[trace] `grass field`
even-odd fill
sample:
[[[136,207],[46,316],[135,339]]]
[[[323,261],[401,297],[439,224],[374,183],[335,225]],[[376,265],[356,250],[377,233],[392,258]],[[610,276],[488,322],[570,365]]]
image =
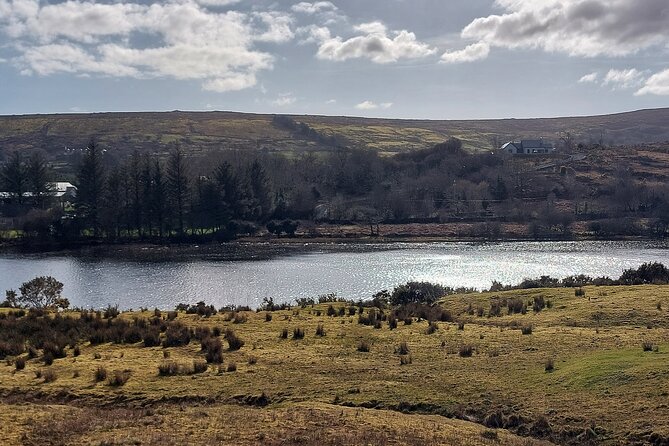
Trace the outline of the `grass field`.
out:
[[[9,149],[46,149],[52,156],[61,155],[66,147],[82,148],[93,138],[116,155],[128,155],[135,149],[155,153],[165,153],[177,141],[190,155],[200,155],[208,152],[233,149],[248,150],[260,149],[285,152],[332,150],[332,147],[322,146],[273,124],[273,115],[251,114],[228,112],[185,112],[176,111],[159,113],[118,113],[0,116],[0,146]],[[293,116],[296,121],[305,123],[324,134],[344,138],[350,146],[375,150],[388,154],[428,148],[451,137],[461,138],[465,148],[473,151],[488,150],[507,141],[542,137],[557,142],[561,134],[569,132],[575,141],[590,144],[602,141],[607,145],[630,145],[644,143],[666,143],[669,139],[669,108],[600,116],[535,119],[461,120],[411,120],[324,116]],[[67,163],[69,158],[61,156],[57,162]]]
[[[345,305],[345,316],[327,316],[329,304],[271,312],[243,312],[235,319],[223,312],[207,318],[181,313],[175,318],[190,327],[231,328],[245,343],[238,351],[223,350],[223,363],[197,373],[160,376],[159,366],[169,360],[185,369],[204,358],[199,341],[180,347],[145,347],[141,344],[80,344],[78,357],[70,347],[65,357],[46,367],[40,356],[27,360],[25,368],[17,371],[11,358],[0,369],[0,431],[3,444],[437,444],[467,445],[484,444],[666,444],[669,438],[669,286],[584,287],[585,296],[576,296],[572,288],[523,290],[449,296],[440,303],[452,316],[451,322],[434,322],[431,331],[427,321],[413,318],[407,326],[402,319],[392,331],[386,319],[379,328],[358,324],[358,314],[349,316],[348,304],[332,303],[335,311]],[[127,382],[118,386],[93,378],[100,367],[112,378],[115,372],[126,372]],[[123,319],[152,318],[154,312],[121,313]],[[532,307],[540,296],[547,306],[537,312]],[[304,339],[293,339],[294,329],[304,329]],[[489,315],[499,306],[500,316]],[[280,335],[285,328],[288,334],[285,340]],[[509,308],[522,309],[510,315]]]

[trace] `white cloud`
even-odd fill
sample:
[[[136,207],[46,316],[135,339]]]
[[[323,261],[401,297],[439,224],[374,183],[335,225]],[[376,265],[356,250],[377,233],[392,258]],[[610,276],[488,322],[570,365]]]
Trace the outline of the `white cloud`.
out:
[[[636,92],[637,95],[645,95],[649,94],[656,95],[669,96],[669,68],[653,75],[645,81],[645,85],[641,89]]]
[[[329,99],[331,100],[327,100],[326,103],[328,105],[333,105],[337,103],[337,100],[335,99]]]
[[[343,61],[350,59],[365,58],[380,64],[395,62],[401,59],[413,59],[426,57],[435,53],[435,49],[424,43],[417,40],[415,34],[406,30],[389,32],[384,24],[377,21],[356,26],[353,30],[364,34],[346,39],[338,36],[332,37],[328,28],[310,28],[310,38],[319,44],[317,57],[324,60]]]
[[[441,57],[440,61],[443,63],[459,63],[470,62],[485,59],[489,54],[490,48],[488,44],[484,42],[479,42],[467,46],[467,47],[462,50],[450,52],[445,52]]]
[[[634,68],[621,70],[612,69],[606,74],[602,82],[604,86],[610,85],[613,89],[625,89],[635,87],[641,85],[645,78],[644,73]]]
[[[666,0],[645,0],[641,3],[636,0],[496,0],[495,5],[501,9],[502,13],[475,19],[461,31],[462,38],[482,44],[486,44],[491,48],[497,47],[515,49],[539,49],[549,52],[557,52],[573,56],[585,57],[630,55],[649,48],[669,45],[669,14]]]
[[[581,83],[595,83],[598,81],[599,77],[599,73],[595,72],[594,72],[582,76],[579,80],[578,82]]]
[[[367,100],[363,102],[356,105],[355,108],[359,110],[375,110],[380,108],[383,109],[388,109],[392,107],[393,103],[389,102],[386,102],[378,104],[372,101]]]
[[[326,11],[335,11],[338,9],[332,2],[328,1],[318,1],[313,3],[307,2],[301,2],[293,5],[291,9],[295,12],[307,14],[315,14],[320,13]]]
[[[272,100],[272,105],[279,107],[282,107],[294,104],[296,102],[296,98],[294,97],[292,93],[283,93],[285,94],[280,94],[278,98],[273,101]]]
[[[204,89],[219,92],[244,89],[256,85],[258,73],[273,68],[274,56],[255,47],[256,42],[284,43],[295,38],[292,29],[293,18],[288,14],[274,11],[241,13],[236,11],[213,11],[207,8],[228,6],[238,2],[233,0],[174,0],[147,4],[134,0],[100,3],[94,1],[74,0],[50,4],[45,1],[29,0],[0,1],[0,32],[10,37],[10,47],[18,54],[10,60],[24,74],[48,75],[61,72],[83,75],[100,75],[117,77],[156,78],[165,77],[200,81]],[[141,40],[141,45],[132,44]]]

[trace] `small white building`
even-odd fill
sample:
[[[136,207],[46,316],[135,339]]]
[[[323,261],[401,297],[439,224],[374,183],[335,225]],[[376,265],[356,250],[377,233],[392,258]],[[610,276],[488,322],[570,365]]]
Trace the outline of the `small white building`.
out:
[[[549,154],[556,151],[554,144],[547,142],[542,139],[538,140],[522,140],[519,142],[509,142],[503,145],[500,150],[513,155],[528,155]]]

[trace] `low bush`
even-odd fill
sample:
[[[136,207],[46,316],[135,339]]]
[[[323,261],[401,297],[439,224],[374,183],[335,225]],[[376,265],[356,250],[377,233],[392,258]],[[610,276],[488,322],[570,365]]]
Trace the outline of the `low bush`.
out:
[[[322,337],[326,335],[326,332],[323,325],[319,323],[316,329],[316,336]]]
[[[407,355],[410,353],[410,349],[407,342],[406,341],[402,341],[395,349],[395,353],[401,355]]]
[[[585,290],[581,287],[575,289],[574,294],[577,297],[584,297],[586,294]]]
[[[207,362],[202,360],[196,360],[193,360],[192,370],[194,374],[204,373],[207,370],[208,366]]]
[[[158,366],[159,376],[174,376],[179,374],[180,370],[179,364],[174,361],[165,361]]]
[[[233,323],[236,324],[242,324],[247,322],[248,320],[248,316],[244,313],[235,313],[235,315],[233,319]]]
[[[498,301],[492,301],[490,305],[489,313],[489,317],[497,317],[501,316],[501,309],[502,307],[500,302]]]
[[[107,384],[112,387],[120,387],[126,384],[129,379],[131,374],[130,370],[116,370],[108,377]]]
[[[237,335],[234,331],[230,329],[226,329],[225,336],[224,336],[228,343],[229,349],[231,351],[236,351],[240,349],[244,346],[245,342],[240,338]]]
[[[207,363],[214,363],[219,364],[223,362],[223,346],[221,340],[218,338],[206,338],[202,343],[202,350],[204,351],[205,357]]]
[[[357,347],[357,351],[360,352],[365,352],[365,353],[369,352],[371,347],[369,342],[366,340],[361,340],[358,345]]]
[[[412,356],[410,355],[403,355],[401,356],[400,357],[400,365],[405,365],[412,364]]]
[[[49,368],[45,370],[41,373],[41,377],[44,379],[44,383],[50,383],[55,381],[59,378],[55,371]]]
[[[149,329],[144,333],[143,338],[143,343],[144,347],[156,347],[160,345],[160,332],[156,329]]]
[[[73,356],[76,357],[80,356],[80,348],[79,346],[75,346],[73,350]]]
[[[15,368],[17,370],[23,370],[25,367],[26,363],[25,358],[21,357],[17,357],[14,362]]]
[[[516,298],[512,298],[507,301],[508,315],[517,314],[525,314],[527,310],[526,303],[522,299]]]
[[[184,325],[180,323],[176,322],[169,325],[165,333],[165,338],[163,341],[163,347],[175,347],[187,345],[191,342],[191,334],[189,329]]]
[[[107,378],[108,373],[106,369],[106,368],[103,367],[99,365],[94,373],[94,379],[96,382],[100,382],[106,380]]]
[[[297,340],[302,339],[305,337],[304,329],[297,327],[293,329],[293,339]]]
[[[545,365],[545,371],[548,372],[552,372],[554,369],[554,360],[551,358],[550,358],[546,360]]]
[[[438,324],[434,322],[430,322],[425,333],[429,335],[435,333],[439,328]]]
[[[237,371],[237,366],[235,362],[230,362],[227,366],[227,372],[233,372]]]
[[[459,356],[464,358],[467,357],[471,357],[473,354],[474,350],[473,346],[472,346],[468,344],[463,344],[459,349]]]
[[[250,365],[255,365],[259,359],[255,356],[252,355],[248,357],[247,362]]]
[[[541,312],[546,306],[546,303],[543,296],[539,295],[541,296],[535,296],[533,299],[533,311],[537,313]]]
[[[521,333],[524,335],[531,335],[533,331],[533,329],[532,325],[525,325],[521,327]]]
[[[287,328],[283,328],[279,336],[282,339],[287,339],[288,337],[288,330]]]
[[[397,319],[396,317],[391,315],[388,319],[388,325],[390,330],[393,330],[397,328],[398,324]]]
[[[648,341],[644,341],[642,344],[642,348],[644,352],[648,352],[656,350],[655,349],[655,347],[653,343]]]
[[[266,313],[265,314],[265,322],[271,322],[273,317],[272,314],[273,313],[268,312]]]

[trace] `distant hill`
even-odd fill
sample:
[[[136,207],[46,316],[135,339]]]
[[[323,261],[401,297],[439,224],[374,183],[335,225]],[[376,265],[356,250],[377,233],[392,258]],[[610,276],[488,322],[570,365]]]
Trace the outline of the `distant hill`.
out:
[[[0,116],[0,151],[41,148],[53,155],[63,154],[66,148],[82,148],[92,137],[104,146],[122,153],[133,150],[163,152],[177,141],[192,154],[229,149],[259,149],[269,151],[321,151],[343,146],[372,149],[387,153],[396,153],[429,147],[450,137],[461,138],[468,150],[486,150],[512,139],[544,137],[556,141],[561,133],[569,132],[575,142],[594,143],[603,139],[604,143],[619,145],[663,142],[669,140],[669,108],[664,108],[601,116],[556,118],[483,120],[407,120],[317,116],[287,116],[278,118],[274,115],[250,114],[230,112],[180,112],[67,114],[10,116]]]

